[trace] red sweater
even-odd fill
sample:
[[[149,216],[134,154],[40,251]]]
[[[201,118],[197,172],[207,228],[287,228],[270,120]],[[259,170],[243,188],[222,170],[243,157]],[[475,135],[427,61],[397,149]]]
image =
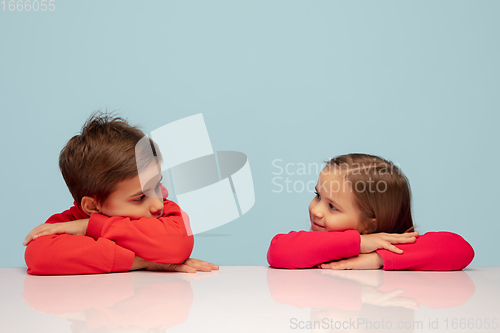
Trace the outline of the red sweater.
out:
[[[344,231],[319,231],[311,232],[307,231],[291,232],[287,234],[278,234],[272,240],[267,255],[268,263],[272,266],[278,268],[310,268],[322,263],[357,256],[360,252],[360,234],[355,230],[348,230]],[[459,235],[449,232],[428,232],[418,236],[415,242],[410,244],[396,244],[404,253],[399,254],[383,249],[375,251],[383,258],[383,270],[460,270],[469,265],[474,256],[473,247]]]
[[[180,263],[189,257],[193,248],[194,240],[189,228],[189,220],[186,214],[174,202],[164,199],[163,215],[158,218],[143,218],[136,220],[118,216],[110,217],[95,212],[90,216],[86,236],[81,236],[65,234],[57,234],[41,236],[29,243],[25,252],[25,260],[28,267],[28,274],[46,275],[59,274],[74,274],[105,273],[130,270],[136,255],[148,261],[166,264]],[[45,223],[57,223],[89,218],[74,201],[74,206],[64,212],[51,216]]]

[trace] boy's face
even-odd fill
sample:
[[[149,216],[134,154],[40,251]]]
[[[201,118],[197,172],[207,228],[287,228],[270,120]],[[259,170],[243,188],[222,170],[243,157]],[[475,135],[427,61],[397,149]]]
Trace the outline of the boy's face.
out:
[[[158,165],[154,163],[140,171],[140,177],[138,175],[133,178],[120,182],[117,186],[115,191],[113,191],[99,208],[101,213],[108,216],[119,216],[128,217],[132,219],[136,219],[153,217],[157,218],[163,215],[163,198],[160,186],[160,182],[162,178]],[[145,184],[141,187],[141,179]]]
[[[324,169],[320,174],[316,188],[317,195],[314,197],[309,206],[309,211],[311,226],[311,231],[341,231],[351,229],[358,230],[360,233],[364,231],[364,225],[361,212],[356,204],[354,194],[351,189],[350,182],[346,183],[344,178],[341,174]]]

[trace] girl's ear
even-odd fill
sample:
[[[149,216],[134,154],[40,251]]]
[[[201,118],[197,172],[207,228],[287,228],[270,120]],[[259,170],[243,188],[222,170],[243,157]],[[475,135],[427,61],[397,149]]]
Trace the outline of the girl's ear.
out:
[[[377,220],[374,218],[366,222],[365,227],[362,234],[370,234],[374,232],[377,228]]]
[[[81,201],[81,206],[83,211],[89,216],[93,213],[100,213],[100,207],[97,203],[95,199],[93,197],[85,196],[84,196]]]

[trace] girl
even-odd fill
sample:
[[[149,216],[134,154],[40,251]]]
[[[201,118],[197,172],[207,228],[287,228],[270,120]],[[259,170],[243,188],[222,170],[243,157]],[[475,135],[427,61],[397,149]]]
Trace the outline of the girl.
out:
[[[411,214],[411,193],[408,180],[397,166],[391,162],[376,156],[365,154],[349,154],[336,157],[327,162],[326,167],[321,171],[316,188],[316,195],[309,205],[310,231],[302,231],[276,235],[272,240],[268,252],[267,258],[270,265],[277,268],[306,268],[317,267],[325,269],[367,269],[402,270],[459,270],[464,268],[472,261],[474,254],[472,247],[459,235],[448,232],[428,232],[422,236],[415,231]]]

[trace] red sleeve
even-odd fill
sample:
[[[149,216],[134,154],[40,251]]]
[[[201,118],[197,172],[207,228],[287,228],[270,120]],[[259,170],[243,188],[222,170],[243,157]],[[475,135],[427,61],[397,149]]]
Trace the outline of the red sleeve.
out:
[[[272,266],[278,268],[309,268],[321,263],[350,257],[358,255],[360,250],[360,234],[355,230],[341,231],[301,231],[297,232],[293,231],[287,234],[278,234],[272,240],[267,255],[268,263]]]
[[[117,245],[112,241],[103,238],[95,240],[87,236],[79,236],[64,234],[57,235],[45,235],[31,241],[28,245],[25,252],[25,260],[28,267],[27,274],[40,275],[105,273],[130,270],[134,260],[135,256],[134,252]]]
[[[415,243],[409,244],[397,244],[397,247],[403,250],[403,254],[397,254],[384,249],[375,251],[383,258],[384,263],[383,270],[438,270],[443,271],[456,270],[460,270],[468,266],[474,257],[474,251],[470,244],[457,234],[449,232],[428,232],[417,237]]]
[[[148,261],[165,264],[172,264],[179,263],[189,258],[194,244],[194,240],[189,228],[189,220],[186,214],[173,202],[168,200],[164,200],[164,207],[163,216],[158,218],[144,218],[133,220],[127,217],[122,217],[118,216],[110,217],[101,214],[95,213],[91,215],[87,229],[87,234],[96,240],[103,238],[111,240],[123,247],[132,251],[140,257]]]
[[[134,252],[119,246],[112,241],[105,239],[95,240],[87,236],[79,236],[64,234],[46,235],[31,241],[27,246],[25,253],[25,260],[28,267],[27,274],[40,275],[75,274],[106,273],[130,270],[134,260],[135,256]],[[75,205],[62,213],[52,215],[45,223],[55,223],[72,221],[78,219],[88,218],[88,216],[79,209],[75,201]]]

